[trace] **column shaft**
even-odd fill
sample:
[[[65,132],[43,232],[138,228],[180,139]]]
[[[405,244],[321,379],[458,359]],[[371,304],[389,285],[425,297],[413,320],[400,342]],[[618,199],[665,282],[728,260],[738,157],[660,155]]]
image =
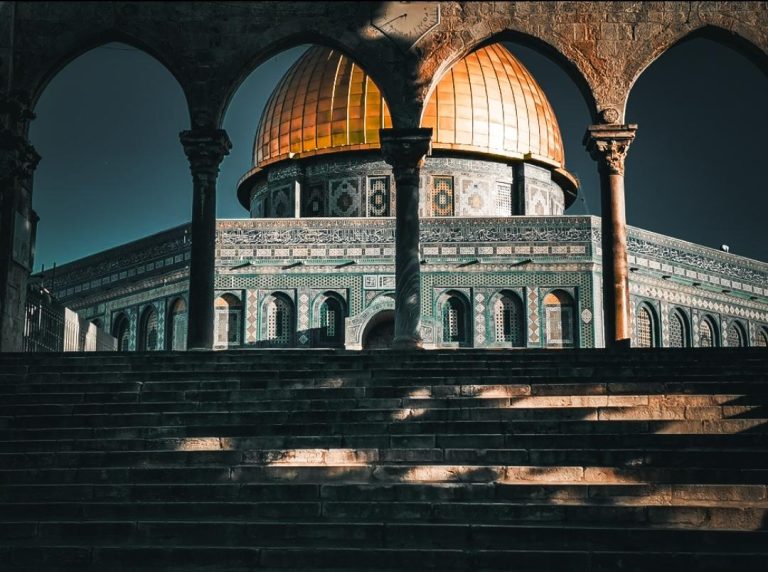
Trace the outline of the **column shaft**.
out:
[[[425,155],[429,153],[432,129],[381,129],[382,151],[385,159],[393,168],[396,192],[395,257],[396,290],[395,295],[395,326],[393,347],[399,349],[417,349],[422,347],[422,340],[420,332],[420,322],[421,314],[419,212],[420,171]]]
[[[631,329],[630,325],[627,247],[627,237],[624,190],[624,163],[629,146],[634,138],[637,125],[601,125],[588,127],[585,143],[592,156],[598,163],[601,188],[601,219],[603,294],[606,347],[621,348],[630,348]]]
[[[221,162],[232,146],[225,131],[197,129],[183,132],[179,135],[189,160],[193,179],[193,201],[191,231],[191,252],[189,282],[189,302],[187,347],[191,350],[210,350],[213,346],[215,259],[216,217],[216,182]]]

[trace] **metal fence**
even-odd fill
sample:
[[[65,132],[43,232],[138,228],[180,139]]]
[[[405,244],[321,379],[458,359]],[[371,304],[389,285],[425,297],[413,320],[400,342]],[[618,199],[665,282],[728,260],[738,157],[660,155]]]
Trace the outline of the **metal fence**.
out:
[[[54,301],[45,290],[32,288],[27,291],[26,312],[23,346],[24,352],[71,352],[115,351],[117,347],[117,340],[91,322],[82,318],[75,312]]]

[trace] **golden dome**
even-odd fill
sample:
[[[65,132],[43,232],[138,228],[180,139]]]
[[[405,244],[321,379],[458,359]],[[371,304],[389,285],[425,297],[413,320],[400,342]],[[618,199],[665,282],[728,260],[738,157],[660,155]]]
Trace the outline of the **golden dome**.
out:
[[[476,152],[520,159],[531,159],[559,168],[563,168],[564,158],[562,140],[553,110],[540,87],[522,64],[499,43],[472,52],[452,67],[439,82],[427,103],[421,125],[433,128],[433,148]],[[341,53],[330,48],[316,46],[309,49],[287,72],[269,99],[259,126],[254,148],[254,164],[260,167],[291,157],[299,158],[325,153],[379,148],[379,129],[391,127],[389,110],[377,86],[361,68]]]

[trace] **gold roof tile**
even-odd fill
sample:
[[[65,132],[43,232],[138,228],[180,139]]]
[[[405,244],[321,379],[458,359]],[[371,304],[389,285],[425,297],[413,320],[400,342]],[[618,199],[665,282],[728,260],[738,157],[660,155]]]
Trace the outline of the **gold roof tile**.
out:
[[[528,155],[557,167],[564,166],[562,138],[554,113],[545,95],[527,69],[503,45],[495,44],[473,52],[457,63],[442,77],[425,106],[422,127],[433,127],[433,148],[462,150],[518,158]],[[259,126],[254,147],[254,162],[259,168],[291,156],[302,157],[339,151],[374,149],[379,147],[379,129],[392,126],[389,110],[377,86],[357,64],[336,50],[320,46],[309,48],[283,77],[269,99]]]

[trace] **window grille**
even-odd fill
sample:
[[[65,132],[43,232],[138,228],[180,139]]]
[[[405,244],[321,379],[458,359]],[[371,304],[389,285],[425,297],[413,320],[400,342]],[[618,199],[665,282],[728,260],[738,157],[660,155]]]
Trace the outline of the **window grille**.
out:
[[[757,332],[756,341],[755,345],[758,347],[768,348],[768,334],[765,330]]]
[[[455,297],[451,297],[445,303],[443,307],[443,342],[464,342],[464,308],[460,301]]]
[[[512,185],[508,183],[497,183],[497,190],[496,213],[499,216],[512,216]]]
[[[227,341],[228,345],[238,345],[240,342],[240,314],[239,309],[234,309],[230,308],[228,312],[227,327]]]
[[[172,309],[170,319],[171,324],[169,329],[171,338],[168,347],[173,351],[181,351],[186,349],[187,323],[187,315],[186,306],[183,300],[177,300]]]
[[[494,314],[496,341],[503,342],[510,342],[513,346],[518,347],[523,345],[522,321],[521,323],[522,313],[518,304],[508,296],[504,295],[495,302]]]
[[[269,302],[267,309],[267,339],[278,345],[290,345],[293,333],[291,327],[292,315],[291,309],[286,301],[279,298],[275,298]]]
[[[744,347],[743,337],[740,329],[735,322],[731,322],[727,329],[728,335],[728,347]]]
[[[368,216],[373,217],[382,217],[391,216],[390,203],[390,198],[389,177],[370,177],[368,180]]]
[[[644,307],[640,307],[637,314],[637,330],[636,334],[637,346],[641,348],[648,348],[653,347],[653,321],[649,310]]]
[[[678,311],[674,311],[671,315],[669,333],[669,346],[679,348],[686,347],[685,336],[685,326],[682,317]]]
[[[144,351],[151,351],[157,349],[158,334],[157,329],[157,314],[153,309],[149,309],[145,312],[142,327],[142,333],[141,337],[142,343],[140,349]]]
[[[432,216],[441,217],[453,216],[454,212],[454,196],[453,181],[452,177],[434,177],[431,194]]]
[[[700,323],[699,328],[700,347],[714,347],[714,339],[712,327],[707,319],[702,319]]]

